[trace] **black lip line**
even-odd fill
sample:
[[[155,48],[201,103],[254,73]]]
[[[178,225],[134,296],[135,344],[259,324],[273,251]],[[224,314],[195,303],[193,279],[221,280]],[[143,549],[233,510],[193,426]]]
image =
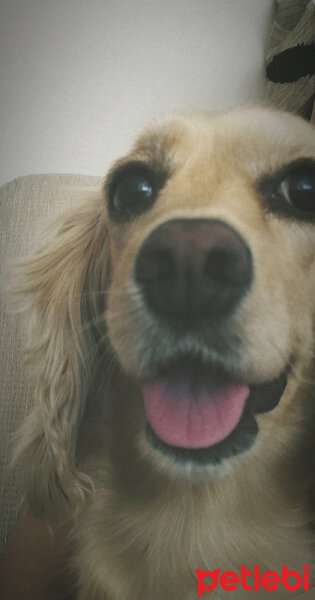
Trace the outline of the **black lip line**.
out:
[[[166,455],[173,458],[176,462],[184,464],[188,462],[201,466],[209,464],[215,465],[221,462],[224,458],[228,458],[245,451],[251,447],[254,442],[259,430],[255,415],[261,413],[271,411],[278,405],[286,387],[288,378],[289,368],[287,367],[278,378],[263,384],[250,386],[250,393],[245,405],[243,413],[237,425],[225,439],[214,445],[206,448],[192,449],[178,447],[170,445],[160,439],[147,421],[146,427],[146,435],[152,446]]]

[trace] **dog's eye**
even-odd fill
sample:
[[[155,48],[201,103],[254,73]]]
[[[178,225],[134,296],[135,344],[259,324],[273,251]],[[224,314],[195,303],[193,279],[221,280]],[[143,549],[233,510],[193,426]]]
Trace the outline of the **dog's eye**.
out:
[[[282,181],[277,191],[276,196],[283,200],[297,210],[309,212],[310,211],[315,211],[315,175],[310,173],[301,173],[297,172],[289,175]]]
[[[284,215],[306,220],[315,218],[315,164],[311,161],[306,161],[306,163],[296,164],[291,167],[289,166],[286,172],[279,174],[275,181],[269,183],[265,194],[267,198],[269,209],[273,211]]]
[[[134,168],[130,167],[117,175],[110,187],[109,194],[109,209],[112,217],[121,220],[126,220],[148,209],[153,204],[156,193],[156,185],[154,175],[149,172],[149,169],[138,167]]]
[[[118,183],[112,198],[112,202],[113,208],[117,211],[122,211],[126,209],[130,210],[134,207],[142,203],[146,203],[148,199],[152,196],[153,190],[152,184],[149,179],[145,174],[137,173],[132,173],[124,176]]]

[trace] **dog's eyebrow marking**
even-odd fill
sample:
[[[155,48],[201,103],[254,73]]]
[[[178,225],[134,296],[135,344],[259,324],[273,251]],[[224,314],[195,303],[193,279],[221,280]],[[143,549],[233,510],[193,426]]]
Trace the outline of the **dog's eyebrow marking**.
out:
[[[277,168],[274,172],[263,175],[263,178],[270,179],[274,178],[275,180],[282,177],[285,177],[287,173],[291,172],[293,169],[303,167],[315,170],[315,158],[311,157],[301,157],[283,165]]]
[[[184,147],[190,148],[189,136],[189,129],[184,121],[176,119],[155,124],[141,135],[136,144],[135,148],[135,152],[140,155],[158,168],[165,169],[169,172],[174,171],[179,161],[181,162],[180,156]]]

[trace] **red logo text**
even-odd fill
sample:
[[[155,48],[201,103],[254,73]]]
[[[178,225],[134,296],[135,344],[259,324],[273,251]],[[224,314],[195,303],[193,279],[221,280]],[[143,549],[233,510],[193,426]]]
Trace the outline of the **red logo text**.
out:
[[[283,565],[281,574],[275,571],[270,570],[265,572],[261,572],[260,568],[257,564],[253,570],[249,570],[243,565],[239,574],[233,571],[226,571],[222,572],[219,568],[212,571],[204,571],[196,569],[198,580],[198,596],[202,597],[204,592],[213,591],[218,587],[227,591],[235,591],[240,587],[247,591],[259,591],[261,588],[269,591],[277,591],[281,585],[287,590],[291,591],[302,590],[306,591],[309,590],[309,579],[310,565],[305,565],[302,567],[303,571],[303,576],[297,571],[290,570]]]

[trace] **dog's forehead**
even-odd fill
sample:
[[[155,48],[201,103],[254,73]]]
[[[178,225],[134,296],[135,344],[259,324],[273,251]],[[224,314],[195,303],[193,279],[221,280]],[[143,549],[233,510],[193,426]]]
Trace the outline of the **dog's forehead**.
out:
[[[133,149],[132,154],[164,167],[174,167],[194,160],[199,161],[205,158],[219,165],[227,162],[242,167],[246,164],[246,169],[254,178],[263,172],[275,170],[286,162],[303,157],[315,157],[315,129],[299,117],[272,109],[260,108],[243,108],[221,113],[210,112],[174,115],[165,117],[148,128],[138,139]]]

